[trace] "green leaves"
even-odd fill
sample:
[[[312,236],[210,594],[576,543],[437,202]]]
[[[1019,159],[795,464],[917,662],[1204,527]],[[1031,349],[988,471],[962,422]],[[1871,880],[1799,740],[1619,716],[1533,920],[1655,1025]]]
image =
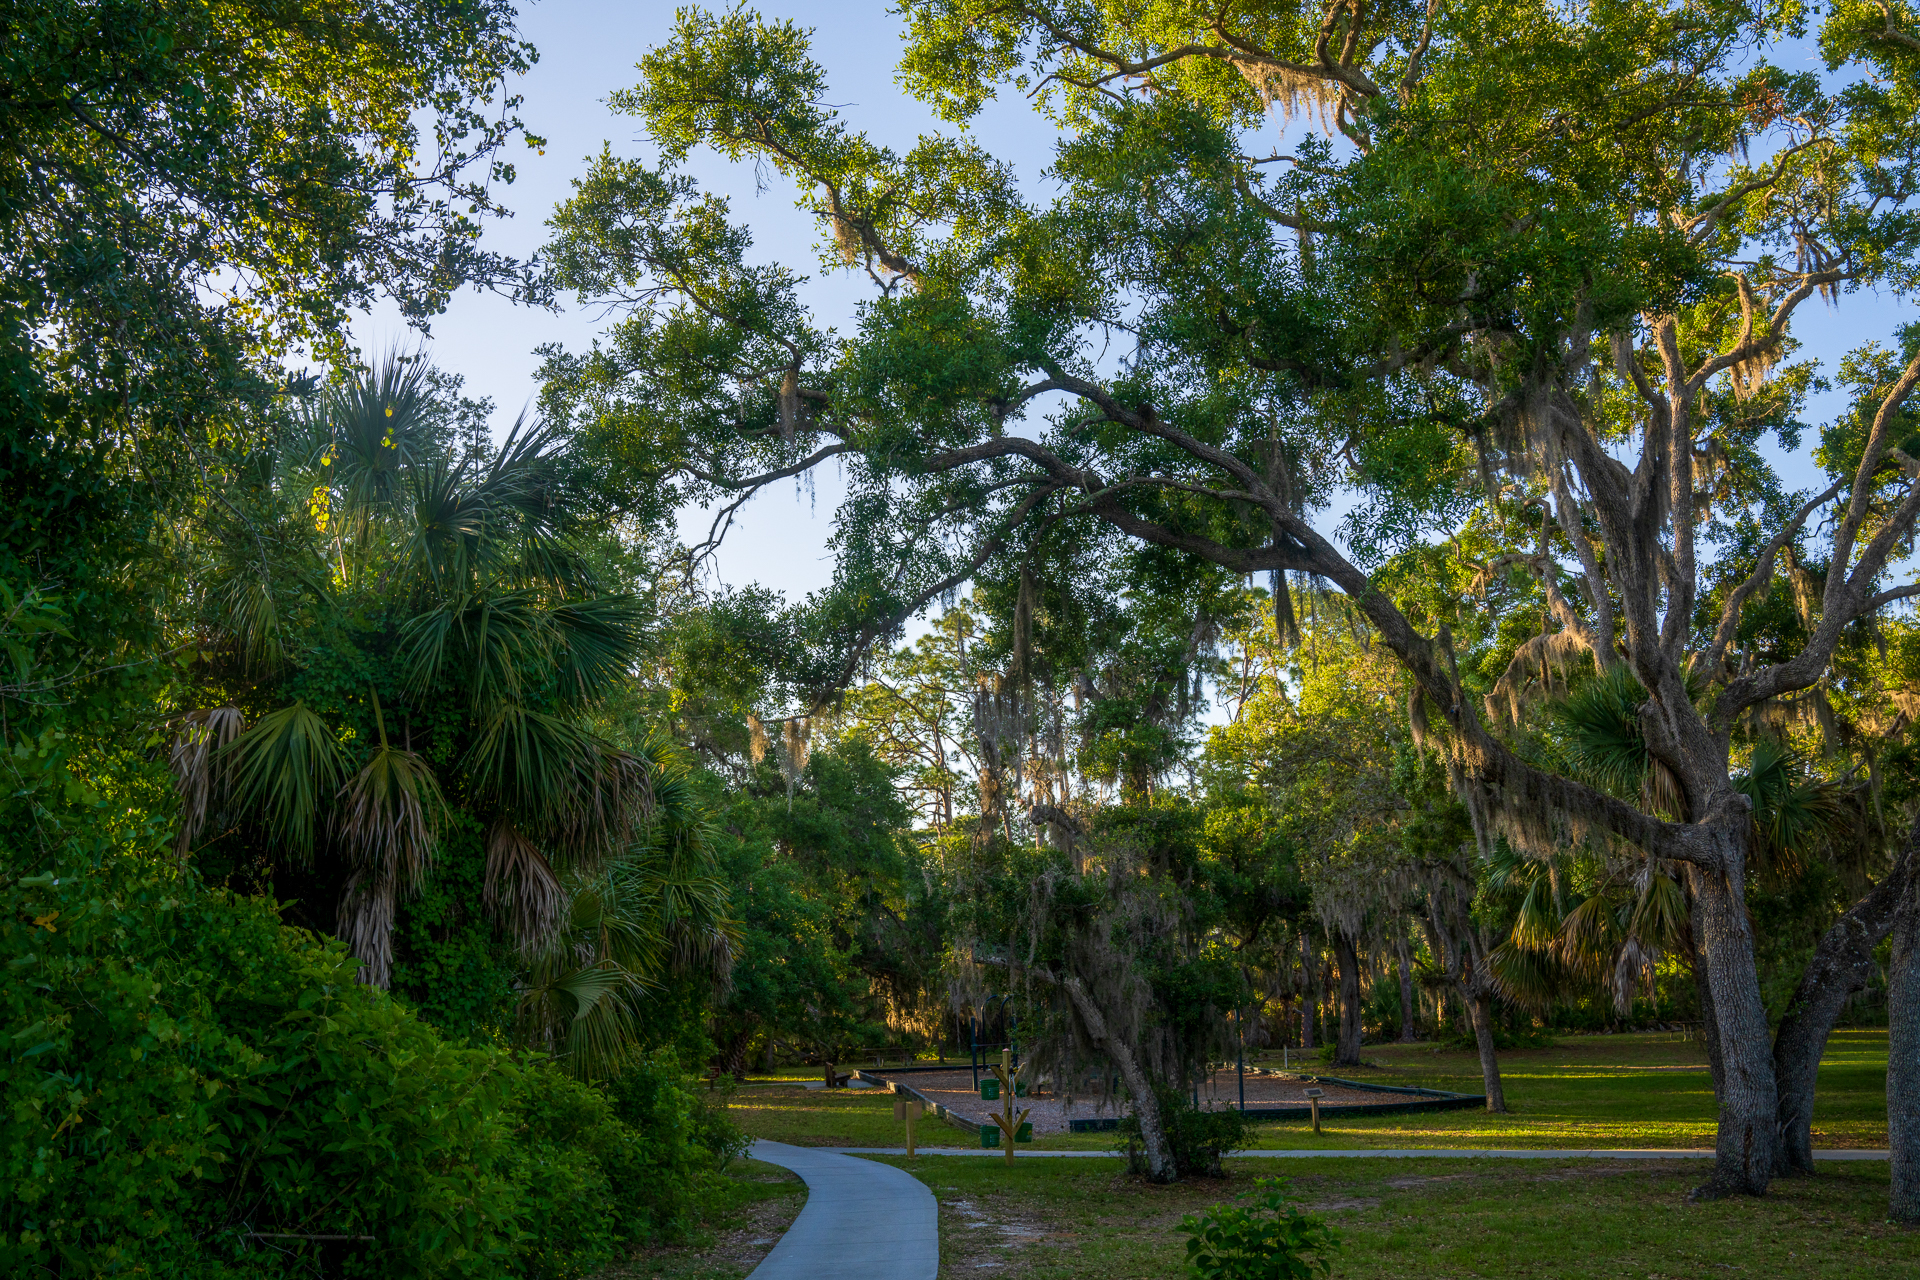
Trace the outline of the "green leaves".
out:
[[[1340,1236],[1321,1219],[1300,1212],[1297,1198],[1286,1195],[1287,1178],[1256,1179],[1257,1191],[1237,1198],[1235,1203],[1214,1206],[1202,1215],[1186,1215],[1179,1226],[1190,1237],[1187,1243],[1188,1273],[1197,1280],[1311,1280],[1332,1275],[1332,1256],[1341,1248]],[[1238,1203],[1253,1197],[1254,1207],[1244,1208]]]
[[[324,804],[343,781],[347,765],[345,754],[329,727],[303,703],[298,702],[263,716],[226,749],[232,759],[232,785],[238,803],[261,813],[272,836],[285,842],[296,859],[303,861],[311,856],[316,825]]]

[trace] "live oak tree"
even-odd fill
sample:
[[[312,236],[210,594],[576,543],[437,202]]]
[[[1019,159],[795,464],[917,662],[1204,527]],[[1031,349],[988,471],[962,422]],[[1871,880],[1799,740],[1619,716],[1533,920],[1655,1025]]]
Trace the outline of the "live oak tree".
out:
[[[1683,875],[1719,1063],[1720,1129],[1711,1193],[1760,1193],[1776,1168],[1778,1092],[1743,900],[1752,838],[1750,804],[1731,782],[1735,739],[1752,715],[1815,684],[1850,626],[1918,593],[1893,573],[1920,509],[1906,401],[1920,375],[1912,332],[1895,327],[1841,371],[1856,408],[1824,436],[1814,491],[1790,493],[1760,447],[1771,434],[1793,449],[1813,370],[1794,363],[1793,325],[1807,307],[1912,284],[1917,27],[1905,6],[1844,3],[1827,14],[1820,47],[1845,87],[1772,65],[1768,50],[1805,28],[1798,6],[1617,4],[1571,12],[1540,3],[1139,4],[908,0],[904,83],[958,126],[1008,87],[1032,95],[1063,134],[1042,200],[961,128],[896,153],[841,120],[801,30],[749,14],[688,12],[614,105],[643,119],[659,165],[603,155],[553,222],[558,283],[626,313],[591,353],[549,352],[547,407],[576,417],[637,501],[731,503],[828,462],[843,465],[850,492],[836,519],[836,582],[796,615],[819,641],[807,675],[821,697],[928,601],[1073,529],[1087,565],[1143,542],[1233,573],[1308,573],[1346,594],[1416,686],[1411,715],[1443,751],[1480,836],[1539,851],[1583,841],[1636,851]],[[1383,557],[1453,527],[1473,504],[1526,506],[1538,535],[1508,562],[1538,576],[1551,624],[1515,661],[1509,694],[1570,660],[1629,671],[1645,694],[1638,723],[1667,791],[1644,807],[1523,758],[1467,694],[1449,630],[1400,607],[1372,576]],[[677,167],[698,146],[767,166],[798,187],[800,211],[821,229],[823,267],[864,271],[875,287],[849,335],[829,333],[800,302],[793,268],[750,265],[748,236]],[[1741,645],[1743,619],[1788,560],[1825,567],[1803,643],[1766,657]],[[1313,518],[1342,487],[1350,496],[1343,548]],[[1288,154],[1258,138],[1276,111],[1295,125]]]

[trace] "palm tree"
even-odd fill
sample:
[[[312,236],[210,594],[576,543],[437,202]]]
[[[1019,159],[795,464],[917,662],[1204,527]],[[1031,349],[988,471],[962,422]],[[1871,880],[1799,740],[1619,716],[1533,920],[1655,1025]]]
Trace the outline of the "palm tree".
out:
[[[1692,955],[1687,899],[1675,868],[1656,859],[1611,857],[1591,850],[1572,850],[1545,860],[1523,857],[1502,843],[1487,866],[1489,889],[1520,895],[1514,927],[1489,959],[1506,998],[1539,1009],[1573,990],[1609,988],[1618,1013],[1629,1013],[1634,989],[1666,954]],[[1666,817],[1680,813],[1677,783],[1647,749],[1638,718],[1647,695],[1623,665],[1589,679],[1550,709],[1563,773]],[[1753,802],[1753,844],[1758,868],[1776,874],[1792,874],[1849,822],[1848,784],[1816,778],[1797,752],[1763,737],[1751,745],[1748,770],[1734,775],[1734,786]]]
[[[184,858],[206,839],[257,832],[275,865],[328,864],[342,880],[335,925],[376,986],[390,982],[395,912],[427,879],[445,819],[455,810],[486,828],[485,906],[529,957],[547,956],[598,909],[606,938],[619,934],[614,918],[657,919],[647,896],[677,893],[682,881],[645,879],[655,819],[660,756],[622,749],[592,731],[589,715],[628,679],[641,647],[641,603],[595,574],[584,498],[568,482],[561,438],[520,421],[492,456],[456,458],[435,432],[429,384],[419,359],[396,355],[318,396],[275,446],[244,459],[210,515],[197,591],[200,645],[232,701],[183,716],[171,758],[182,803],[178,848]],[[332,693],[333,722],[306,698],[287,696],[306,668],[347,654],[364,689]],[[643,985],[653,968],[622,951],[617,962]]]

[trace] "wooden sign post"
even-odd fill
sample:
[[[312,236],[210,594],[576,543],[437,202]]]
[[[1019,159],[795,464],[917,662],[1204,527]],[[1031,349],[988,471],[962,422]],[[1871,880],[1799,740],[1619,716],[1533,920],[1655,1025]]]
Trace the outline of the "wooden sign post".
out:
[[[1303,1093],[1311,1105],[1313,1132],[1317,1135],[1321,1133],[1320,1116],[1320,1100],[1324,1095],[1324,1090],[1317,1088],[1307,1088]]]
[[[1016,1117],[1013,1109],[1018,1086],[1030,1062],[1016,1072],[1012,1066],[1010,1049],[1003,1049],[999,1063],[991,1068],[999,1081],[1003,1105],[1002,1111],[991,1116],[1003,1135],[1006,1164],[1012,1166],[1014,1159],[1013,1147],[1021,1127],[1026,1121],[1031,1109],[1022,1109]]]
[[[924,1114],[924,1105],[921,1101],[897,1095],[894,1102],[894,1114],[896,1119],[904,1121],[905,1125],[907,1154],[909,1158],[916,1158],[914,1123]]]

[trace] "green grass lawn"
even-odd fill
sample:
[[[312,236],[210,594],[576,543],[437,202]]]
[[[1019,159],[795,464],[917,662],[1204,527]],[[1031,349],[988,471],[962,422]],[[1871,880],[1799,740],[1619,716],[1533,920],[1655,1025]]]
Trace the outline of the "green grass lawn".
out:
[[[1347,1241],[1334,1273],[1346,1280],[1465,1280],[1469,1277],[1665,1280],[1722,1275],[1805,1279],[1920,1276],[1920,1236],[1885,1224],[1888,1171],[1885,1163],[1829,1164],[1814,1179],[1777,1181],[1766,1199],[1690,1203],[1686,1193],[1706,1178],[1706,1162],[1464,1161],[1453,1159],[1295,1161],[1229,1160],[1229,1179],[1157,1187],[1126,1176],[1121,1160],[1019,1161],[1010,1170],[999,1158],[883,1158],[925,1180],[940,1203],[943,1275],[990,1274],[1022,1280],[1170,1280],[1185,1275],[1181,1217],[1250,1189],[1254,1177],[1286,1176],[1308,1207],[1334,1223]],[[1319,1140],[1303,1125],[1262,1124],[1256,1145],[1268,1147],[1710,1147],[1714,1106],[1702,1046],[1659,1035],[1564,1037],[1555,1047],[1501,1055],[1511,1115],[1467,1111],[1331,1121]],[[754,1135],[805,1145],[898,1146],[903,1139],[888,1095],[863,1091],[814,1091],[780,1084],[742,1088],[733,1097],[734,1118]],[[1885,1146],[1886,1035],[1881,1030],[1835,1034],[1823,1064],[1814,1130],[1816,1147]],[[1367,1081],[1478,1092],[1478,1062],[1469,1052],[1383,1044],[1364,1051],[1373,1067],[1348,1073]],[[923,1146],[965,1144],[963,1133],[929,1118],[918,1131]],[[1035,1147],[1112,1148],[1111,1134],[1044,1138]],[[721,1280],[723,1272],[641,1273]]]
[[[1712,1147],[1714,1139],[1715,1108],[1703,1046],[1665,1034],[1564,1037],[1554,1047],[1503,1053],[1501,1065],[1510,1111],[1505,1116],[1472,1111],[1328,1119],[1319,1138],[1303,1123],[1275,1122],[1259,1125],[1253,1147],[1578,1147],[1585,1148]],[[807,1091],[796,1083],[744,1086],[733,1095],[734,1118],[753,1135],[802,1145],[897,1146],[904,1142],[902,1126],[891,1117],[891,1096],[870,1091]],[[1822,1064],[1813,1130],[1815,1147],[1885,1147],[1887,1139],[1884,1096],[1887,1042],[1884,1030],[1836,1031]],[[1369,1082],[1479,1092],[1478,1060],[1471,1052],[1425,1045],[1368,1045],[1362,1057],[1379,1066],[1346,1073]],[[916,1130],[921,1145],[974,1145],[968,1133],[929,1117]],[[1112,1135],[1062,1135],[1037,1139],[1035,1149],[1112,1149]]]
[[[1777,1182],[1767,1199],[1690,1203],[1685,1194],[1705,1177],[1707,1164],[1694,1161],[1624,1165],[1593,1162],[1464,1163],[1456,1160],[1343,1160],[1286,1166],[1295,1195],[1337,1227],[1346,1242],[1333,1273],[1344,1280],[1448,1280],[1471,1277],[1665,1280],[1724,1275],[1807,1279],[1920,1275],[1920,1234],[1886,1225],[1887,1167],[1882,1163],[1830,1166],[1816,1179]],[[885,1158],[925,1180],[940,1203],[943,1275],[991,1274],[1024,1280],[1170,1280],[1186,1275],[1180,1218],[1252,1188],[1252,1178],[1277,1172],[1269,1161],[1229,1161],[1230,1179],[1157,1187],[1126,1177],[1120,1161],[1023,1161],[1012,1167],[971,1157]]]
[[[1501,1055],[1501,1072],[1510,1111],[1505,1115],[1460,1111],[1380,1117],[1343,1117],[1323,1123],[1326,1133],[1317,1141],[1305,1125],[1263,1124],[1257,1147],[1390,1147],[1457,1146],[1623,1148],[1713,1146],[1716,1116],[1704,1046],[1665,1035],[1563,1036],[1553,1048],[1510,1051]],[[1821,1065],[1813,1129],[1815,1147],[1884,1147],[1886,1143],[1885,1083],[1887,1042],[1885,1030],[1836,1031]],[[1420,1045],[1367,1046],[1362,1057],[1380,1068],[1339,1073],[1372,1083],[1419,1086],[1475,1093],[1482,1091],[1477,1058],[1471,1052]]]

